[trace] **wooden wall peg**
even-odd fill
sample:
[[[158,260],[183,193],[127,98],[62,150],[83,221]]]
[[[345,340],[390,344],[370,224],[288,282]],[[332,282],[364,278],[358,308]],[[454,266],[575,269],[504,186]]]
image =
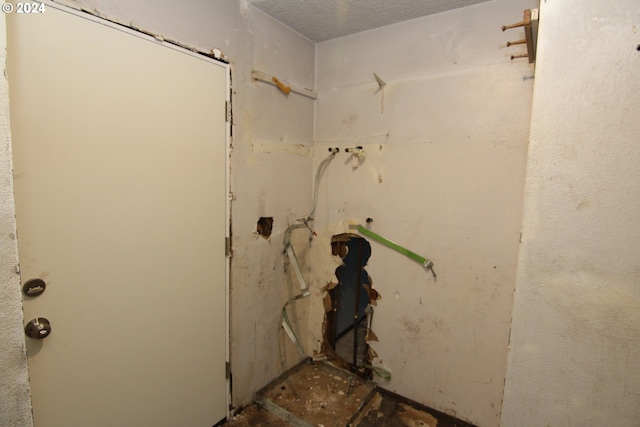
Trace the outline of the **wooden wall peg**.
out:
[[[506,43],[506,46],[509,47],[512,45],[520,44],[524,44],[526,43],[526,39],[522,39],[517,41],[511,42],[510,41]]]
[[[523,21],[514,24],[502,26],[502,31],[509,29],[520,27],[524,27],[525,39],[512,42],[507,42],[507,47],[518,44],[527,44],[527,54],[516,55],[512,55],[511,59],[528,57],[530,63],[534,63],[536,55],[537,33],[539,16],[538,15],[538,9],[526,9],[523,13]]]

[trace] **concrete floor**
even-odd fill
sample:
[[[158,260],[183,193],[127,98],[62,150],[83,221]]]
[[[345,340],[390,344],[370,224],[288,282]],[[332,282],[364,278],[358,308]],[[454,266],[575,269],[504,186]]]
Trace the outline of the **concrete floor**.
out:
[[[259,426],[336,427],[340,426],[369,427],[387,426],[392,427],[475,427],[470,424],[418,404],[400,396],[379,388],[373,383],[344,370],[338,369],[326,363],[306,361],[295,367],[256,393],[256,403],[245,408],[238,414],[232,417],[225,425],[232,427]]]

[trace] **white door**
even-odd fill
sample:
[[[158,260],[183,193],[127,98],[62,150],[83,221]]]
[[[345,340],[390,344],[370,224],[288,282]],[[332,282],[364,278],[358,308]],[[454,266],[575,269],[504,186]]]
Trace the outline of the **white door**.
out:
[[[51,321],[52,333],[42,340],[27,338],[28,361],[36,427],[209,427],[226,417],[227,399],[225,372],[226,348],[226,268],[225,239],[227,227],[226,140],[225,104],[229,68],[200,56],[169,47],[127,29],[104,24],[99,19],[47,3],[42,14],[8,15],[8,63],[19,251],[22,281],[43,279],[47,289],[38,297],[24,297],[25,321],[42,317]]]

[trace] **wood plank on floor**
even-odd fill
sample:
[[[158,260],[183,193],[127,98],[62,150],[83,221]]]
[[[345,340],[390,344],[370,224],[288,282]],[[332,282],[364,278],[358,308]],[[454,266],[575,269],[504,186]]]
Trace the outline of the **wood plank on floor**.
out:
[[[423,426],[424,427],[475,427],[470,424],[443,413],[419,404],[401,396],[380,388],[377,388],[372,398],[357,417],[352,421],[352,425],[356,427],[377,427],[381,426],[392,427]]]
[[[259,408],[255,403],[242,409],[240,413],[233,416],[225,423],[225,427],[289,427],[290,424],[274,415],[262,408]]]

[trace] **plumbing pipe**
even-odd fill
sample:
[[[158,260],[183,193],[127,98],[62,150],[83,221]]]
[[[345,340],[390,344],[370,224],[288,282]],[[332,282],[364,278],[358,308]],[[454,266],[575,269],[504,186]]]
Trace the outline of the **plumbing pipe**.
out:
[[[303,357],[305,353],[299,341],[290,324],[286,310],[286,304],[282,311],[282,326],[285,331],[295,345],[298,353],[300,357]]]
[[[297,258],[293,250],[291,245],[289,245],[286,250],[288,256],[290,260],[302,291],[302,295],[306,297],[310,294],[310,292],[302,274]]]
[[[322,161],[318,167],[316,174],[314,185],[314,191],[312,207],[311,211],[305,218],[313,220],[313,216],[314,216],[317,205],[318,190],[321,178],[322,173],[327,164],[332,160],[339,151],[337,148],[333,151],[331,151],[331,154]]]
[[[283,242],[285,248],[283,252],[290,246],[290,238],[293,230],[299,228],[308,228],[313,235],[315,234],[308,223],[314,220],[313,216],[314,216],[317,204],[318,191],[320,182],[324,169],[339,151],[340,148],[330,149],[331,154],[322,161],[318,167],[315,178],[312,205],[310,213],[297,220],[303,224],[294,224],[288,227],[284,234]]]
[[[334,158],[339,149],[337,147],[334,151],[330,149],[331,154],[321,162],[316,173],[312,206],[311,212],[298,221],[303,223],[290,225],[285,231],[283,240],[284,246],[284,252],[286,252],[292,265],[300,286],[302,293],[289,299],[285,304],[282,310],[282,326],[289,337],[296,347],[300,357],[304,356],[304,350],[294,332],[289,321],[286,310],[287,306],[297,300],[310,296],[310,292],[303,275],[292,245],[291,244],[291,234],[295,229],[304,228],[308,228],[313,236],[315,233],[309,225],[309,222],[314,220],[313,216],[317,205],[317,194],[322,173],[327,164]]]
[[[352,357],[353,365],[357,367],[358,343],[359,312],[360,301],[360,297],[362,285],[361,281],[362,279],[362,271],[363,267],[362,262],[362,240],[364,239],[359,239],[358,252],[358,268],[356,277],[355,294],[356,301],[355,302],[354,324],[353,329],[353,353]]]

